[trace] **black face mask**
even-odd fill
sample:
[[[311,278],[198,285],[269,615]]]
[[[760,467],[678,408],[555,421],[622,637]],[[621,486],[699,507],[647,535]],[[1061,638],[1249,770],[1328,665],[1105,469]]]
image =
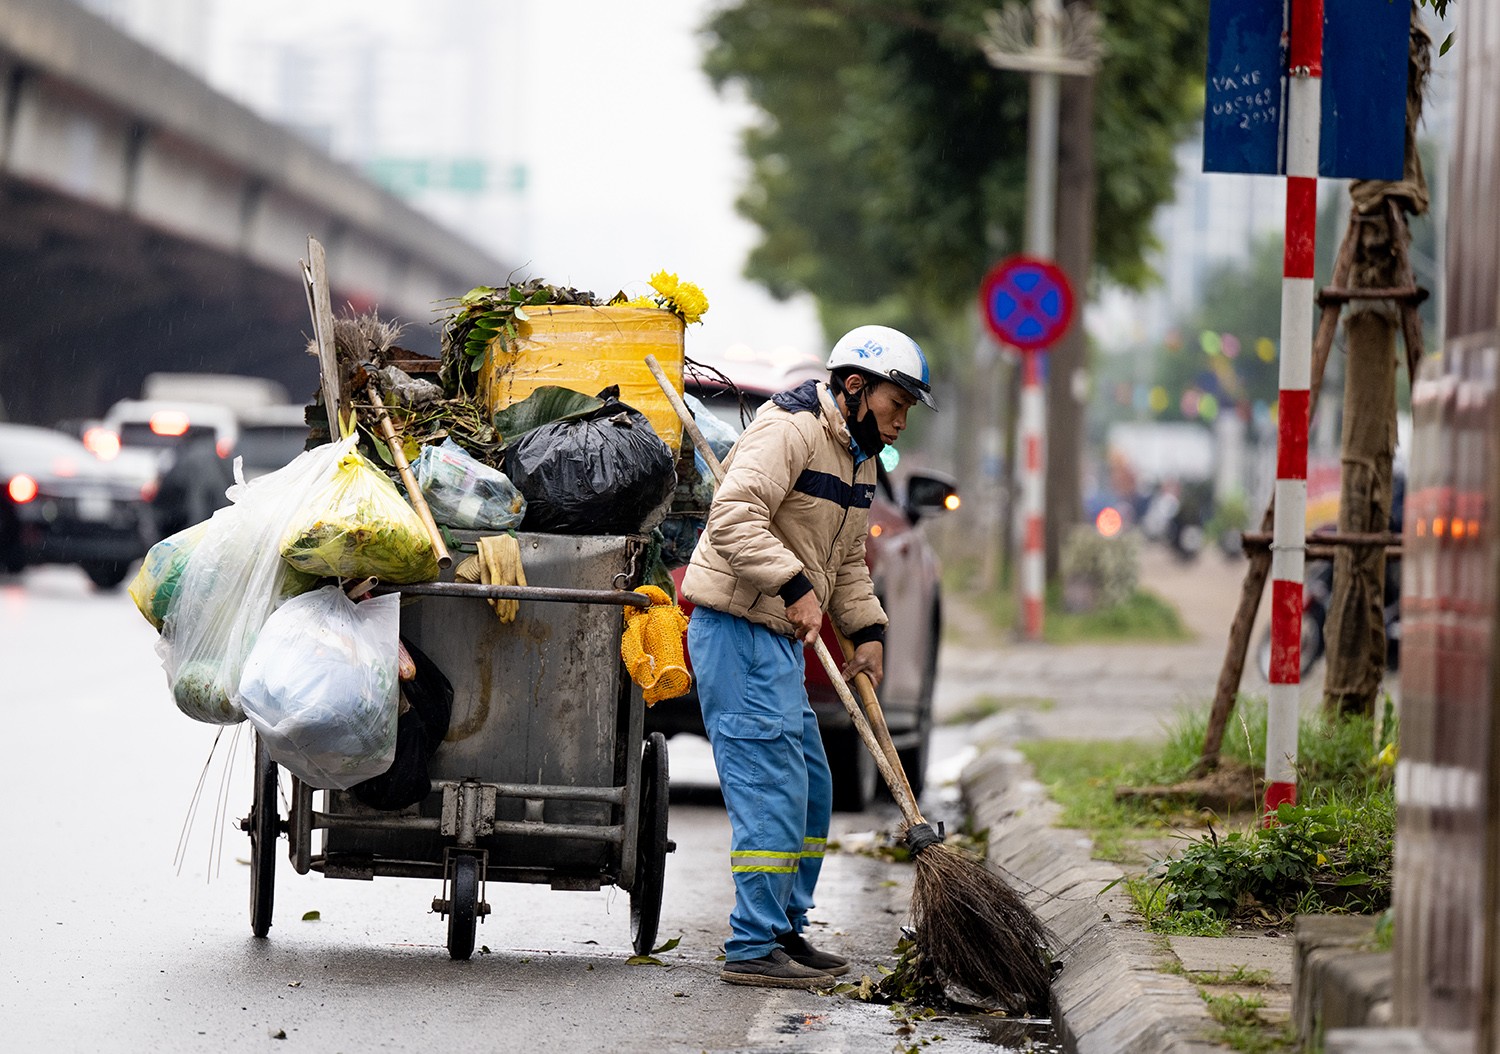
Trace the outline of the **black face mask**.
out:
[[[881,436],[874,412],[866,407],[867,411],[861,420],[858,415],[866,393],[869,389],[867,385],[851,396],[845,391],[846,403],[850,405],[846,420],[851,436],[868,458],[875,458],[879,456],[886,445]]]

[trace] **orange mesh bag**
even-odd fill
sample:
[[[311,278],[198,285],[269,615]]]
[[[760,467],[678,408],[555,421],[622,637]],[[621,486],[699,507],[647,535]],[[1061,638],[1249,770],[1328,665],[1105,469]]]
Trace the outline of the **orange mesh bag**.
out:
[[[643,585],[636,590],[650,597],[653,604],[648,608],[626,608],[624,612],[625,626],[621,642],[621,655],[632,678],[643,690],[644,701],[649,705],[661,700],[675,698],[684,694],[691,688],[692,679],[686,665],[683,639],[689,622],[680,609],[661,588]]]

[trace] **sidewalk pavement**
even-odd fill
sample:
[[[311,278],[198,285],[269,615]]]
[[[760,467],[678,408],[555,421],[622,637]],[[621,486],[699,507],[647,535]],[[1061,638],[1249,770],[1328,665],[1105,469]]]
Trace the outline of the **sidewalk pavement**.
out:
[[[1000,709],[973,729],[976,756],[959,779],[976,827],[990,829],[990,860],[1015,879],[1054,934],[1064,967],[1053,986],[1054,1027],[1068,1050],[1106,1054],[1227,1051],[1199,989],[1263,1000],[1262,1018],[1288,1021],[1292,1006],[1293,938],[1290,931],[1256,930],[1225,938],[1160,937],[1146,932],[1134,915],[1119,865],[1091,858],[1091,841],[1083,832],[1055,827],[1059,807],[1049,800],[1014,744],[1026,739],[1159,740],[1181,708],[1202,706],[1212,697],[1246,565],[1209,551],[1189,566],[1155,545],[1143,551],[1141,582],[1176,606],[1195,639],[1178,644],[1068,645],[1027,644],[999,638],[981,615],[950,598],[936,705],[938,721],[981,703]],[[1251,667],[1242,680],[1242,691],[1264,693],[1260,675]],[[1316,700],[1320,685],[1310,682],[1303,691],[1307,701]]]

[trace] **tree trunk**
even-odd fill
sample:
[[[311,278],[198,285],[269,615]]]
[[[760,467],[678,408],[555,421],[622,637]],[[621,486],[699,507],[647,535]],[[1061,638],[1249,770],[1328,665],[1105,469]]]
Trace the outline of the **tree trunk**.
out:
[[[1342,533],[1381,532],[1389,527],[1392,492],[1392,464],[1395,440],[1396,334],[1403,312],[1416,309],[1413,300],[1352,300],[1346,322],[1347,344],[1339,528]],[[1341,549],[1335,557],[1333,592],[1325,625],[1327,664],[1323,702],[1327,715],[1373,715],[1385,667],[1384,595],[1385,555],[1383,547]],[[1410,41],[1405,136],[1405,170],[1401,181],[1355,181],[1351,186],[1358,229],[1349,285],[1355,290],[1396,289],[1411,281],[1408,263],[1409,232],[1399,212],[1425,213],[1429,199],[1414,134],[1420,122],[1425,81],[1430,67],[1430,41],[1413,5]]]
[[[1047,427],[1045,520],[1046,576],[1049,582],[1057,577],[1062,544],[1069,531],[1082,520],[1081,463],[1085,437],[1085,410],[1088,340],[1081,320],[1088,282],[1093,268],[1096,179],[1093,130],[1095,77],[1063,77],[1060,89],[1058,180],[1056,203],[1056,262],[1067,275],[1074,292],[1075,318],[1067,334],[1051,349],[1047,385]]]
[[[1395,443],[1396,309],[1387,302],[1353,301],[1346,323],[1347,355],[1341,447],[1341,484],[1338,527],[1341,533],[1381,532],[1388,528],[1391,500],[1391,469]],[[1327,658],[1323,708],[1330,714],[1373,714],[1385,667],[1384,602],[1385,556],[1383,547],[1342,548],[1335,557],[1334,588],[1325,625]],[[1356,289],[1395,288],[1400,280],[1399,254],[1387,212],[1382,209],[1361,217],[1351,285]]]

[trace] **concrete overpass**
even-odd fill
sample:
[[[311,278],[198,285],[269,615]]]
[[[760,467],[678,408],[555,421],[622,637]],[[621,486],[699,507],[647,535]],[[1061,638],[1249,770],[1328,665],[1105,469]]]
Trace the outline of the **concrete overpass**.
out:
[[[281,380],[298,397],[317,386],[314,362],[302,353],[310,327],[298,266],[311,233],[327,247],[335,306],[349,302],[413,324],[408,347],[435,352],[437,302],[506,275],[511,269],[303,140],[214,91],[195,76],[65,0],[0,0],[0,417],[41,423],[102,412],[114,399],[136,393],[145,374],[155,370],[207,370],[254,374]]]

